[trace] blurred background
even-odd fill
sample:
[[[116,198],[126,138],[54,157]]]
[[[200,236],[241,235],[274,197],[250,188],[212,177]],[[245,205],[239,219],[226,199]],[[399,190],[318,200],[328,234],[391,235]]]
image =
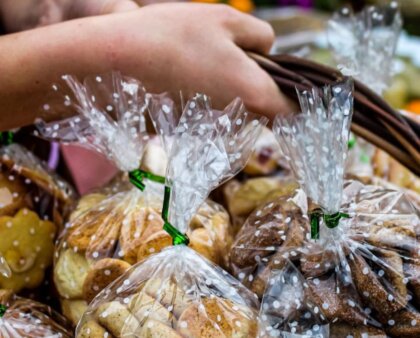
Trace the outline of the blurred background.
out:
[[[326,23],[333,13],[344,6],[351,6],[356,12],[369,5],[383,5],[388,4],[390,0],[354,0],[350,1],[340,0],[213,0],[191,0],[195,2],[218,3],[226,3],[242,11],[251,13],[271,23],[275,31],[277,38],[272,53],[288,52],[315,60],[330,65],[335,65],[327,45],[327,40],[325,32]],[[420,0],[398,0],[404,23],[404,30],[400,38],[397,49],[397,58],[395,75],[389,88],[385,94],[387,101],[395,108],[410,111],[420,115],[420,57]],[[150,3],[161,1],[145,0]]]

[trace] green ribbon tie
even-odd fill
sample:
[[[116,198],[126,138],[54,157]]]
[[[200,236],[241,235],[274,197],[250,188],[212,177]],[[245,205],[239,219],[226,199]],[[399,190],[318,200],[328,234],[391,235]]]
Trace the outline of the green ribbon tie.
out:
[[[172,237],[173,245],[188,245],[189,243],[189,239],[187,235],[183,234],[168,221],[169,211],[169,203],[171,195],[171,189],[169,186],[165,186],[164,195],[163,205],[162,210],[162,214],[161,214],[164,221],[164,224],[163,229]]]
[[[0,145],[9,145],[13,143],[14,141],[14,133],[10,131],[5,131],[7,132],[0,132]]]
[[[356,144],[356,139],[354,135],[352,135],[348,142],[348,148],[349,150],[353,148],[354,148],[354,147]]]
[[[0,305],[0,317],[1,319],[4,315],[7,309],[7,307],[5,305],[1,304]]]
[[[319,239],[319,226],[321,217],[322,217],[326,226],[331,229],[337,227],[339,224],[341,218],[350,218],[349,214],[345,213],[339,212],[332,214],[326,214],[320,209],[316,209],[310,213],[311,236],[312,239]]]
[[[146,179],[159,183],[164,184],[165,182],[165,177],[157,175],[154,174],[140,169],[135,169],[137,170],[130,171],[129,174],[129,179],[132,184],[142,191],[144,191],[145,187],[145,184],[143,180],[146,178]]]

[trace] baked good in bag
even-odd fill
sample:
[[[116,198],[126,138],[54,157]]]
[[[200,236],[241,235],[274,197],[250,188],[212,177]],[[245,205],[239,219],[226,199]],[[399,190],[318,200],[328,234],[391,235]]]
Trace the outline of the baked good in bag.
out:
[[[294,191],[297,187],[296,181],[291,176],[286,176],[284,177],[262,177],[246,179],[245,181],[241,182],[235,179],[232,179],[223,186],[223,192],[226,205],[234,225],[234,233],[236,234],[242,226],[251,212],[261,204],[271,199],[285,195],[287,195]]]
[[[4,274],[0,274],[0,287],[10,289],[16,292],[26,289],[34,289],[42,283],[46,269],[52,264],[54,241],[71,206],[74,193],[67,184],[46,169],[41,161],[20,145],[14,144],[0,148],[0,227],[3,235],[0,241],[0,253],[9,270],[9,277]]]
[[[74,313],[81,315],[81,311],[70,311],[69,304],[76,304],[80,308],[82,303],[86,306],[103,288],[122,274],[133,264],[144,259],[168,246],[172,245],[172,238],[163,230],[163,222],[156,203],[156,207],[146,206],[143,194],[139,191],[129,189],[128,193],[121,192],[107,197],[103,194],[96,193],[82,197],[75,210],[70,217],[70,225],[63,237],[56,253],[56,259],[54,267],[54,282],[62,301],[62,307],[64,314],[69,313],[69,317],[75,326],[79,318]],[[219,265],[225,264],[229,245],[231,241],[229,217],[225,210],[217,204],[209,200],[201,206],[199,211],[192,220],[189,233],[191,239],[190,246]],[[133,206],[127,209],[127,205]]]
[[[388,190],[375,186],[367,186],[355,181],[344,182],[344,171],[352,105],[352,84],[347,80],[332,87],[299,93],[303,113],[296,116],[278,117],[275,122],[275,128],[282,150],[290,159],[291,168],[302,189],[289,201],[301,210],[302,216],[298,223],[290,223],[288,231],[306,229],[300,241],[295,235],[291,245],[281,244],[277,252],[283,259],[282,266],[277,270],[273,270],[266,284],[262,305],[260,333],[263,337],[266,332],[282,335],[295,334],[325,337],[332,336],[363,336],[418,337],[420,326],[416,324],[419,311],[415,298],[415,282],[406,263],[415,263],[419,245],[420,217],[403,191]]]
[[[164,250],[160,253],[152,256],[143,263],[138,263],[135,268],[126,273],[111,286],[107,287],[104,291],[93,300],[78,326],[76,337],[85,337],[98,338],[107,333],[114,338],[127,336],[180,338],[183,337],[199,338],[206,337],[235,337],[239,338],[255,337],[257,328],[255,301],[255,297],[241,285],[231,284],[234,280],[226,275],[220,274],[221,270],[216,272],[212,266],[187,247],[172,247]],[[196,267],[200,271],[194,272],[188,270],[192,267]],[[182,251],[185,258],[179,260],[178,256]],[[205,274],[206,278],[203,285],[201,279]],[[189,267],[182,265],[189,261]],[[231,299],[224,298],[229,294]]]
[[[66,319],[46,305],[27,299],[16,296],[11,290],[0,289],[0,302],[5,310],[0,319],[0,337],[17,338],[25,337],[27,338],[54,337],[71,338],[73,335],[70,329],[69,324]]]

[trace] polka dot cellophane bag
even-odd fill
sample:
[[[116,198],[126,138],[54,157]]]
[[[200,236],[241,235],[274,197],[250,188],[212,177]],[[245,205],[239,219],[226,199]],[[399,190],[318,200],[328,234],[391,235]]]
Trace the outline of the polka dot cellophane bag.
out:
[[[24,147],[15,143],[0,147],[0,230],[2,235],[0,241],[0,288],[11,289],[16,292],[24,290],[32,290],[40,286],[44,280],[45,273],[52,264],[55,238],[64,225],[64,220],[68,215],[73,205],[75,194],[72,187],[54,173],[37,157]]]
[[[103,189],[82,197],[73,212],[56,248],[54,270],[54,283],[59,293],[63,314],[76,325],[88,304],[103,288],[118,277],[132,265],[171,244],[171,238],[163,229],[163,221],[161,215],[163,184],[144,179],[142,183],[148,187],[143,191],[131,184],[131,176],[139,167],[146,170],[157,168],[152,174],[161,174],[166,165],[166,155],[161,147],[150,147],[149,140],[145,125],[145,113],[148,108],[158,114],[167,114],[168,109],[174,110],[166,95],[151,95],[146,93],[141,83],[136,80],[114,73],[85,78],[83,84],[71,76],[62,77],[68,86],[52,85],[55,93],[50,102],[44,106],[47,110],[74,109],[78,114],[74,117],[58,122],[38,124],[39,130],[44,137],[65,142],[74,142],[103,154],[115,164],[122,172],[119,178]],[[190,246],[217,264],[226,265],[227,247],[232,241],[228,213],[219,205],[209,200],[202,204],[192,219],[189,230]],[[175,121],[177,116],[171,115]]]
[[[167,189],[170,189],[170,200],[165,199],[169,207],[169,215],[164,225],[172,235],[176,244],[136,264],[119,278],[102,291],[91,303],[77,327],[76,337],[101,337],[107,334],[117,337],[137,336],[176,337],[255,337],[257,332],[257,313],[259,306],[257,297],[226,272],[185,245],[189,240],[184,236],[190,221],[211,190],[243,168],[252,148],[253,142],[266,120],[246,112],[239,101],[235,101],[222,112],[209,109],[209,99],[205,96],[197,96],[186,104],[178,125],[172,136],[164,142],[170,151],[166,180]],[[158,125],[167,123],[164,117],[158,124],[157,130],[164,130]]]
[[[274,128],[280,144],[301,187],[293,196],[268,202],[253,213],[248,219],[231,252],[231,263],[240,277],[262,296],[258,337],[418,337],[420,330],[419,295],[420,259],[419,244],[420,222],[418,213],[403,192],[389,190],[352,181],[344,182],[343,178],[352,108],[352,82],[348,80],[332,87],[299,93],[302,113],[289,117],[277,117]]]
[[[48,306],[29,299],[18,297],[10,290],[1,289],[0,292],[0,300],[1,304],[0,313],[0,336],[10,338],[19,338],[23,337],[32,338],[37,338],[41,337],[50,338],[71,338],[73,335],[67,320]]]

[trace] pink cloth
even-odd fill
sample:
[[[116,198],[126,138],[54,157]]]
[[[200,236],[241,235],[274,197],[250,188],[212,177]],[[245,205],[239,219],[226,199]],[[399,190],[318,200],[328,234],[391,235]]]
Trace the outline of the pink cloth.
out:
[[[118,171],[113,164],[100,154],[82,147],[74,145],[62,145],[61,148],[63,157],[76,185],[76,188],[81,195],[85,194],[93,189],[101,187],[110,181]]]

